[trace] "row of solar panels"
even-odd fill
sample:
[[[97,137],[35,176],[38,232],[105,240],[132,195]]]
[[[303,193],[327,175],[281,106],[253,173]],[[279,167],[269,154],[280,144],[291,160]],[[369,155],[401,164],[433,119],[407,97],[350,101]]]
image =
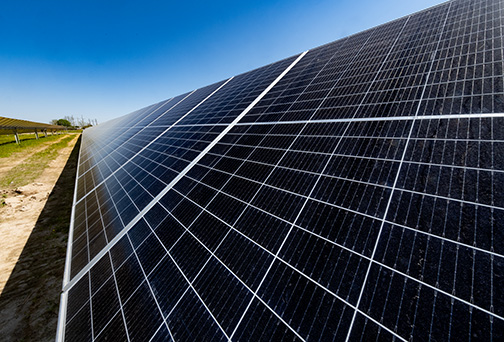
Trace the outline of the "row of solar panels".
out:
[[[57,125],[53,125],[35,122],[4,117],[0,117],[0,135],[10,135],[16,133],[46,132],[53,132],[58,131],[65,130],[68,128],[61,126]]]
[[[148,107],[84,132],[81,147],[58,332],[58,340],[362,340],[497,340],[504,337],[504,195],[504,160],[499,152],[504,147],[503,32],[504,4],[498,0],[455,0]]]

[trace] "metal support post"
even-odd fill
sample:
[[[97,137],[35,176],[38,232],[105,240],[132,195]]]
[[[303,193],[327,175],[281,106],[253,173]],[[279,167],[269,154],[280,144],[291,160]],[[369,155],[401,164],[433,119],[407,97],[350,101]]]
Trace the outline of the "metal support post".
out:
[[[20,144],[20,140],[18,135],[17,130],[14,130],[14,134],[16,142],[18,145]]]

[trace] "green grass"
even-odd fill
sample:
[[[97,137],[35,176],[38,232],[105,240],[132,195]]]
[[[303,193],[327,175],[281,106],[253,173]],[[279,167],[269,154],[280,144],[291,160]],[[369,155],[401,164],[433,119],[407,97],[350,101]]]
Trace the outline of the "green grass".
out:
[[[12,153],[28,151],[42,144],[60,139],[63,135],[49,135],[46,137],[39,135],[40,139],[38,140],[36,139],[35,134],[21,134],[20,137],[21,142],[20,145],[16,144],[15,139],[13,135],[0,135],[0,158],[4,158],[8,157],[12,155]]]
[[[11,135],[0,135],[0,145],[10,143],[15,143],[15,137],[12,133]],[[36,139],[35,134],[19,134],[19,137],[21,141],[30,140],[34,140]]]
[[[73,134],[65,137],[59,142],[51,144],[45,149],[34,154],[21,164],[16,166],[7,172],[0,180],[0,188],[5,189],[9,188],[13,189],[30,183],[36,180],[42,173],[49,163],[57,157],[59,150],[68,146],[68,143],[74,138]]]

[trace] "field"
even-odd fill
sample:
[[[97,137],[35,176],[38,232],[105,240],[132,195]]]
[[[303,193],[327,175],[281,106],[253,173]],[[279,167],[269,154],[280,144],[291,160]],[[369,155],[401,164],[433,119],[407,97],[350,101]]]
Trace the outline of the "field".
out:
[[[53,341],[55,337],[59,302],[63,273],[76,169],[79,141],[80,134],[64,134],[45,137],[36,140],[34,135],[22,134],[21,145],[15,144],[13,136],[0,136],[0,292],[0,335],[3,341]]]

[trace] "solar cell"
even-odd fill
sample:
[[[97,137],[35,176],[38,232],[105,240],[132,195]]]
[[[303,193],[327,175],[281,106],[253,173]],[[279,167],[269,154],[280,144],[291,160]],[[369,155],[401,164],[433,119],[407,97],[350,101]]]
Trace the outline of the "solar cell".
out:
[[[503,338],[504,306],[502,223],[504,201],[502,194],[504,163],[499,153],[503,143],[502,28],[503,2],[453,0],[287,59],[143,109],[85,132],[81,152],[66,275],[60,312],[58,340],[336,340],[498,340]]]

